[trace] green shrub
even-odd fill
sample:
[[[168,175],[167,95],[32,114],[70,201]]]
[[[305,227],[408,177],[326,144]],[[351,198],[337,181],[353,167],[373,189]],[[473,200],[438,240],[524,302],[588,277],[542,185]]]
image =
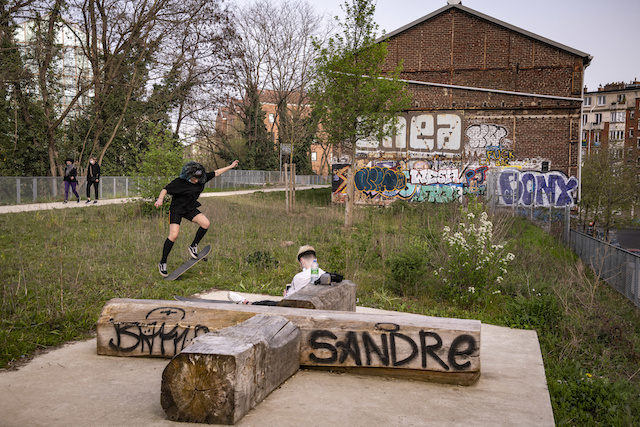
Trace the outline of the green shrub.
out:
[[[526,329],[535,329],[539,330],[552,325],[556,325],[562,321],[562,313],[555,297],[552,295],[543,294],[533,289],[533,295],[529,297],[519,295],[508,299],[505,305],[501,319],[501,323],[513,328]]]
[[[386,262],[386,276],[388,287],[395,293],[401,296],[416,295],[420,294],[420,289],[424,287],[425,283],[426,266],[424,260],[424,251],[415,244],[414,244],[391,256]]]
[[[570,362],[560,369],[548,368],[548,384],[550,393],[553,397],[552,402],[557,425],[582,426],[635,426],[640,415],[640,399],[634,387],[626,381],[612,381],[605,377],[586,372],[576,362]]]
[[[460,302],[467,304],[474,304],[480,299],[496,292],[506,273],[508,263],[514,260],[515,256],[511,252],[506,253],[504,243],[497,243],[494,238],[493,223],[489,219],[481,204],[477,203],[462,209],[462,219],[453,230],[448,226],[443,227],[443,253],[446,254],[442,259],[443,264],[433,273],[440,277],[446,287],[440,293],[446,297],[460,297]]]

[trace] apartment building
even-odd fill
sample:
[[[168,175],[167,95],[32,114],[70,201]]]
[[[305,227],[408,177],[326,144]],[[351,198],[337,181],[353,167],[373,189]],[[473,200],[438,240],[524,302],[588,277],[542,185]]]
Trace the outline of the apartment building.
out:
[[[79,36],[83,35],[81,30],[72,24],[59,26],[54,39],[57,54],[52,62],[53,73],[59,89],[51,94],[56,96],[55,107],[60,113],[67,108],[78,92],[78,88],[92,79],[92,70],[88,59],[83,51]],[[15,32],[14,39],[21,52],[25,67],[29,69],[37,76],[38,72],[37,60],[33,54],[33,49],[37,41],[35,27],[35,21],[26,21],[17,25]],[[72,116],[79,108],[88,105],[93,95],[93,90],[89,90],[80,97],[71,111]]]
[[[639,114],[640,102],[640,82],[636,80],[629,83],[613,83],[602,86],[595,91],[589,91],[585,87],[582,117],[582,136],[581,140],[582,158],[601,149],[608,149],[613,158],[640,166],[640,118]]]

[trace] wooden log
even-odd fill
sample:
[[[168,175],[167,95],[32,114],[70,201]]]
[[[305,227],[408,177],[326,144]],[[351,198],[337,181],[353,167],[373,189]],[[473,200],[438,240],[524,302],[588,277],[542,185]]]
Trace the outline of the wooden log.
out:
[[[331,285],[307,285],[292,295],[284,298],[278,304],[277,306],[325,310],[348,311],[354,312],[356,308],[356,284],[347,280],[343,280],[342,282]]]
[[[356,370],[360,373],[409,377],[414,379],[468,385],[476,381],[480,374],[480,322],[475,320],[441,318],[402,313],[359,313],[250,305],[172,301],[113,299],[105,305],[97,325],[98,354],[121,356],[141,356],[172,357],[188,344],[193,336],[237,324],[256,314],[279,315],[288,319],[301,330],[300,366],[336,370]],[[160,321],[157,317],[159,312],[165,313],[165,318]]]
[[[271,392],[299,369],[300,330],[285,318],[280,316],[257,315],[239,324],[200,336],[173,358],[163,372],[161,391],[161,403],[170,420],[177,421],[216,424],[234,424]]]

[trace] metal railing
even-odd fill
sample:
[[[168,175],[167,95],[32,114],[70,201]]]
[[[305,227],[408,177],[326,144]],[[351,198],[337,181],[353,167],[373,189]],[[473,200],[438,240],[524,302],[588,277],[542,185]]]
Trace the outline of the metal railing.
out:
[[[625,296],[637,306],[640,307],[640,255],[631,252],[572,229],[570,233],[570,247],[583,261],[589,265],[598,276]]]
[[[17,204],[61,201],[64,197],[64,185],[62,177],[0,177],[0,205],[13,205]],[[284,172],[275,171],[231,170],[208,182],[205,188],[223,190],[242,187],[276,185],[284,185]],[[105,199],[135,197],[140,195],[138,182],[145,177],[107,176],[102,176],[99,183],[99,199]],[[296,185],[327,185],[331,183],[331,176],[305,175],[297,175],[296,180]],[[77,191],[84,200],[86,194],[86,177],[78,177]],[[91,192],[92,198],[94,194],[93,187]],[[168,177],[167,182],[174,178]],[[74,198],[72,193],[70,199]]]

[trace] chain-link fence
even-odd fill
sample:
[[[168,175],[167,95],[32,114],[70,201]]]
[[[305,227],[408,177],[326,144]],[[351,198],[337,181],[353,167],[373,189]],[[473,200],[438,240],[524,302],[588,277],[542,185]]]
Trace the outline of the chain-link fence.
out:
[[[637,306],[640,307],[640,255],[615,246],[575,230],[570,230],[570,247],[580,258],[592,268],[596,275],[623,294]]]
[[[62,177],[0,177],[0,205],[11,205],[29,203],[60,201],[64,199],[64,185]],[[224,190],[235,188],[274,185],[272,186],[284,185],[284,172],[275,171],[231,170],[208,182],[206,188]],[[142,177],[122,177],[102,176],[99,183],[99,199],[107,199],[139,196],[139,181],[146,179]],[[331,176],[305,175],[298,175],[296,179],[296,185],[327,185],[331,183]],[[78,177],[77,191],[83,199],[86,194],[86,177]],[[167,176],[167,182],[174,178]]]

